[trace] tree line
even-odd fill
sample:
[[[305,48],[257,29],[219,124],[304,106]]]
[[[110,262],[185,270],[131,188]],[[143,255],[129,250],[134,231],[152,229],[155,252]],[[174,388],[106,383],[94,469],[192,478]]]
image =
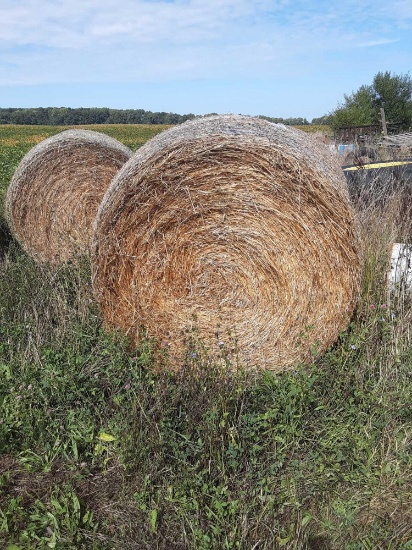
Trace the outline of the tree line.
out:
[[[173,113],[147,111],[142,109],[130,109],[122,110],[118,109],[102,108],[39,107],[37,108],[0,108],[0,124],[37,125],[53,125],[64,126],[68,125],[111,124],[177,124],[196,117],[194,114],[189,114],[181,115]]]
[[[70,125],[127,124],[156,124],[175,125],[197,117],[191,113],[182,115],[168,112],[154,112],[141,109],[122,109],[99,108],[40,107],[36,108],[0,108],[0,124],[35,125],[52,125],[65,126]],[[272,122],[282,123],[286,125],[306,125],[310,123],[304,118],[300,117],[294,118],[274,118],[262,116],[263,118]]]

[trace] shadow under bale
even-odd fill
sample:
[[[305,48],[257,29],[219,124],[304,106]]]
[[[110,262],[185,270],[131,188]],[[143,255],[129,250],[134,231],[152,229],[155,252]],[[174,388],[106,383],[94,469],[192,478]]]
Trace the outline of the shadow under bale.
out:
[[[0,215],[0,261],[2,261],[9,248],[10,243],[12,239],[12,235],[5,219]]]

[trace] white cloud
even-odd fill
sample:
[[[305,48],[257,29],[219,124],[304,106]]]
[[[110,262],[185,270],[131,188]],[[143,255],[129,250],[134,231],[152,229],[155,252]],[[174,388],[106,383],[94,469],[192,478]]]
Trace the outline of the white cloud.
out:
[[[317,2],[278,0],[182,0],[169,1],[135,0],[104,0],[18,0],[2,0],[2,23],[0,30],[0,65],[1,83],[81,82],[135,81],[192,78],[228,78],[305,73],[335,57],[335,62],[358,47],[367,49],[377,45],[391,44],[399,40],[398,31],[411,23],[403,13],[412,14],[411,1],[398,0],[392,13],[384,0],[359,2],[355,0],[333,1],[321,0]]]
[[[214,36],[228,24],[243,18],[251,18],[264,12],[272,2],[261,0],[197,0],[169,2],[153,2],[142,0],[125,0],[121,3],[116,0],[107,0],[103,3],[96,0],[62,0],[58,2],[47,0],[21,0],[18,6],[13,2],[7,0],[2,7],[2,25],[0,29],[0,38],[4,43],[25,44],[39,44],[57,47],[74,47],[78,45],[92,44],[95,39],[106,39],[114,38],[139,42],[153,42],[164,39],[171,39],[175,41],[184,41]]]
[[[357,47],[362,48],[366,48],[384,45],[398,42],[400,40],[396,39],[376,39],[378,40],[373,40],[366,42],[361,43],[357,45]]]

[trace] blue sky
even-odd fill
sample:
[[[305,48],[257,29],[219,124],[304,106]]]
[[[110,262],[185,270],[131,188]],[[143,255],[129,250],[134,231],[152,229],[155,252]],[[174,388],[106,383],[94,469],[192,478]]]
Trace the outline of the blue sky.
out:
[[[240,0],[20,0],[0,0],[0,107],[24,107],[51,106],[131,108],[182,113],[236,113],[282,117],[319,117],[336,107],[346,93],[350,93],[363,84],[370,84],[376,72],[388,70],[398,74],[412,72],[412,0],[342,0],[336,1]]]

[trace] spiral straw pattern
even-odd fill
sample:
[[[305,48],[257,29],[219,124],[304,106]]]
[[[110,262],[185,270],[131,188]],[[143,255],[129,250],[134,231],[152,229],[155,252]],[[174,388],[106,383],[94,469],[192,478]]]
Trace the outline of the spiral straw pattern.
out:
[[[93,222],[100,203],[113,177],[131,156],[132,152],[116,140],[98,132],[76,129],[64,131],[41,142],[33,148],[25,155],[14,174],[6,195],[6,214],[11,231],[27,253],[40,262],[58,263],[67,261],[77,255],[89,252]]]
[[[100,206],[95,223],[92,250],[93,287],[107,326],[121,328],[136,345],[144,335],[155,338],[159,346],[168,349],[171,369],[181,369],[194,341],[201,342],[211,359],[231,358],[247,368],[263,368],[279,371],[290,368],[298,362],[310,360],[314,351],[323,352],[347,325],[358,299],[361,273],[358,234],[343,175],[330,153],[302,132],[255,118],[226,115],[194,120],[159,134],[139,149],[114,178]]]

